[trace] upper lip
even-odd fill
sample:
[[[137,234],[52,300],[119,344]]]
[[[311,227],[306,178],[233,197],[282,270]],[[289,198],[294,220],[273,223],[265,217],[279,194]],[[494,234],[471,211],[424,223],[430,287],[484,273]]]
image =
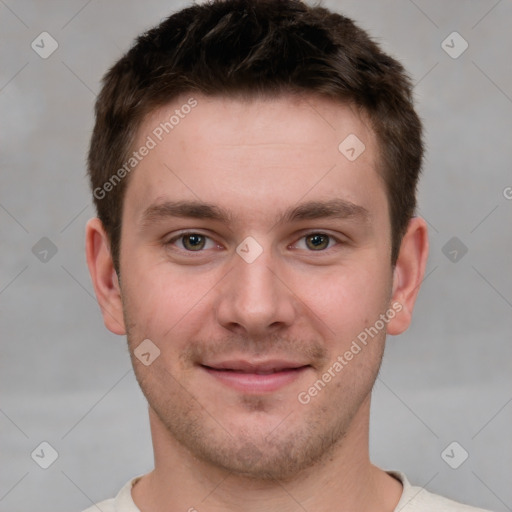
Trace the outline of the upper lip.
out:
[[[265,373],[281,371],[309,366],[307,363],[290,361],[286,360],[275,359],[273,360],[259,361],[233,360],[229,360],[218,362],[214,362],[206,364],[204,363],[201,365],[215,370],[229,370],[247,373]]]

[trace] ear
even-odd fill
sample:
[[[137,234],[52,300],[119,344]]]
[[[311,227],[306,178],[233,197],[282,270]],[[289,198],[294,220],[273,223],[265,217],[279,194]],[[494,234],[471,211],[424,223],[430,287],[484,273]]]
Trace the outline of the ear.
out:
[[[116,334],[122,335],[126,334],[119,282],[113,263],[110,248],[109,239],[100,220],[97,217],[89,220],[86,227],[86,257],[95,292],[103,317],[105,325],[110,331]]]
[[[387,334],[396,335],[403,333],[410,325],[414,306],[425,271],[428,254],[428,232],[425,220],[419,217],[414,217],[410,221],[406,232],[402,240],[399,254],[393,274],[393,288],[391,302],[397,312],[396,316],[387,323]]]

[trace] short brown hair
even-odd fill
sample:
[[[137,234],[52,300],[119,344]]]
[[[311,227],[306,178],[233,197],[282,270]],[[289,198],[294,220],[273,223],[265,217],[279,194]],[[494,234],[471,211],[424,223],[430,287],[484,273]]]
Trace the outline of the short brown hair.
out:
[[[106,190],[102,188],[127,159],[139,128],[148,113],[169,103],[179,95],[193,92],[213,96],[259,97],[310,93],[357,105],[366,115],[377,137],[381,162],[379,171],[384,179],[389,206],[392,235],[391,264],[396,263],[402,238],[416,207],[416,189],[423,156],[422,126],[412,104],[412,85],[401,64],[386,54],[350,19],[321,7],[311,7],[299,0],[215,0],[186,8],[172,15],[156,27],[141,35],[132,47],[106,74],[95,107],[96,120],[88,156],[88,170],[98,215],[109,237],[114,264],[118,273],[122,209],[128,176]]]

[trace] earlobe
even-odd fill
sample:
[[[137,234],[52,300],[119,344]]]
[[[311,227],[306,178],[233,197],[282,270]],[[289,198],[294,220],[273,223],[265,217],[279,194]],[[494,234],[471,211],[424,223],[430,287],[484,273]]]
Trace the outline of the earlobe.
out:
[[[122,335],[126,334],[124,322],[121,296],[119,283],[112,259],[109,240],[101,222],[97,217],[89,220],[86,227],[86,256],[89,269],[95,292],[103,317],[105,325],[110,331],[116,334]]]
[[[387,334],[395,335],[400,334],[408,328],[411,322],[414,306],[425,271],[428,255],[428,233],[426,222],[421,217],[414,217],[410,221],[402,241],[399,254],[394,271],[391,304],[396,306],[396,310],[400,309],[399,313],[387,324]]]

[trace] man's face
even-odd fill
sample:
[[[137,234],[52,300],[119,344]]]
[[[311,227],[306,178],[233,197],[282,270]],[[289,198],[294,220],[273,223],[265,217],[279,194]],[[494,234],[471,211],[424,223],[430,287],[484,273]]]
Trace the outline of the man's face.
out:
[[[375,136],[352,107],[312,97],[303,102],[291,97],[249,102],[196,95],[197,104],[160,142],[153,131],[187,101],[187,97],[153,113],[142,125],[135,148],[145,144],[149,135],[157,144],[132,172],[124,201],[121,241],[120,274],[125,323],[136,376],[158,421],[173,439],[198,458],[232,471],[260,477],[293,475],[321,458],[367,414],[369,395],[380,365],[386,329],[381,329],[349,360],[343,357],[360,334],[391,307],[392,279],[389,215],[384,183],[377,170],[378,157]],[[161,351],[159,357],[146,367],[132,353],[147,338]],[[344,155],[337,147],[352,133],[366,146],[364,152],[352,162],[350,146]],[[334,364],[343,356],[342,369]],[[316,384],[317,393],[307,391]]]

